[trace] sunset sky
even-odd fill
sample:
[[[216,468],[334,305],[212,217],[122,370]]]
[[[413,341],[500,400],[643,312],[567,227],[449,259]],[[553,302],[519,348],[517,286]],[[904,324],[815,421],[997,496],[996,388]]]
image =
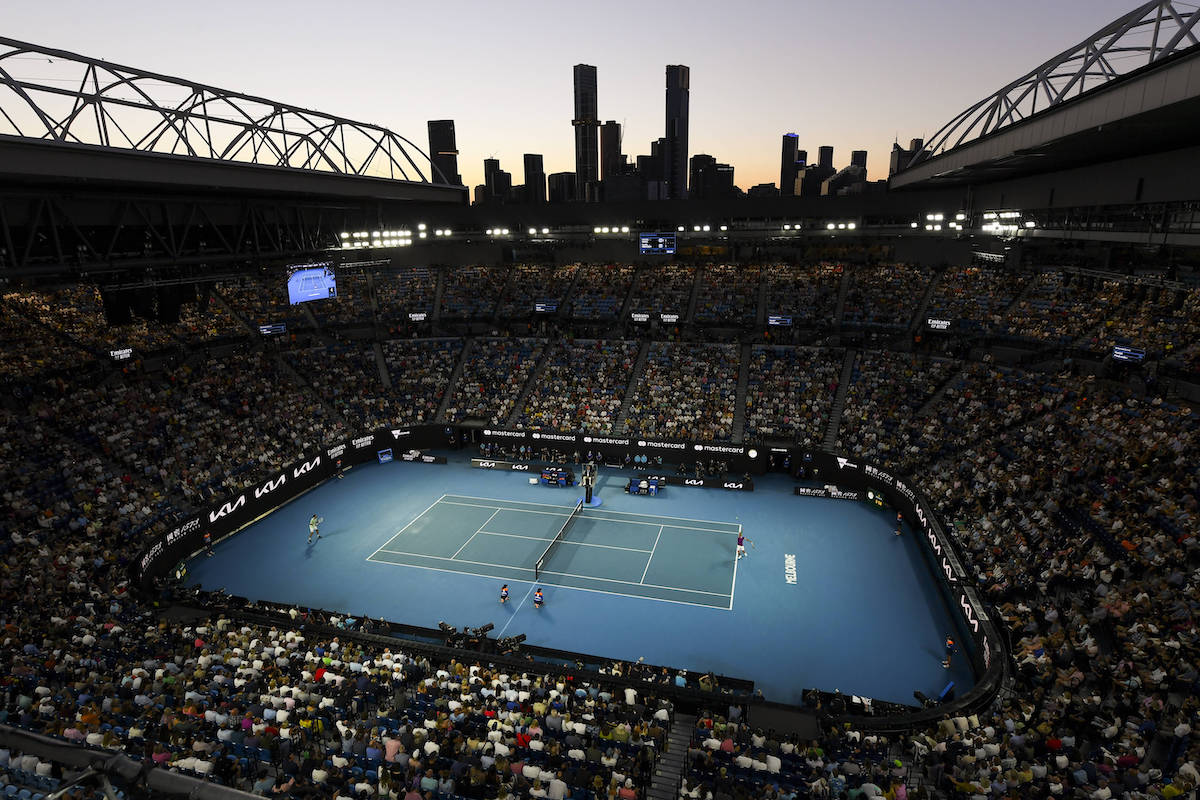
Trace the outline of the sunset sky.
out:
[[[649,152],[649,141],[664,135],[664,73],[667,63],[691,67],[690,154],[707,153],[733,165],[738,186],[777,181],[780,136],[794,130],[813,158],[818,145],[834,145],[836,167],[848,163],[851,149],[868,149],[871,178],[885,177],[891,142],[932,134],[953,115],[1135,7],[1135,0],[1009,0],[1003,4],[968,0],[842,0],[642,2],[569,3],[514,0],[507,2],[358,2],[336,3],[216,0],[203,4],[114,0],[108,2],[10,0],[3,9],[3,35],[388,127],[426,148],[426,119],[455,119],[462,174],[468,187],[482,182],[482,159],[495,156],[522,183],[522,153],[544,153],[546,172],[573,171],[572,64],[596,65],[600,118],[624,123],[624,152],[632,157]]]

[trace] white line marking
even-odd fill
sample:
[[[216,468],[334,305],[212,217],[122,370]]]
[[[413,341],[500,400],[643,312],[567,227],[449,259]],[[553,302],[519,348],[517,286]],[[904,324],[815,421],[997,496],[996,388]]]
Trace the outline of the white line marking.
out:
[[[399,531],[392,535],[388,540],[369,556],[367,560],[382,550],[409,527],[427,513],[443,499],[448,495],[444,494],[436,500],[408,523]]]
[[[560,544],[621,550],[633,552],[646,553],[653,552],[642,549],[573,541],[564,540],[559,541]],[[480,530],[479,534],[532,540],[546,542],[550,541],[552,537],[536,537]]]
[[[455,505],[490,509],[495,508],[516,513],[530,513],[563,517],[570,516],[570,511],[562,512],[539,511],[528,509],[450,501],[444,501],[441,505]],[[607,512],[602,509],[591,509],[584,513],[584,518],[591,518],[599,522],[605,522],[627,524],[634,524],[652,527],[661,527],[659,523],[595,516],[601,513],[626,513],[624,512]],[[730,535],[734,535],[738,531],[705,528],[677,525],[666,525],[674,529],[691,531],[710,532]],[[665,517],[653,517],[653,515],[638,515],[653,518],[668,520],[685,518]]]
[[[624,580],[546,570],[542,570],[541,574],[551,574],[565,577],[624,584],[636,586],[640,585],[649,588],[660,588],[673,591],[701,594],[730,598],[729,593],[698,590],[681,587],[642,583]],[[532,572],[533,568],[518,565],[498,564],[491,562],[482,562],[458,558],[429,555],[404,551],[383,550],[383,552],[399,555],[411,555],[418,558],[423,558],[481,565],[496,568],[517,569]]]
[[[733,575],[733,579],[729,596],[729,610],[732,610],[734,597],[736,589],[736,582],[738,565],[739,559],[737,558],[736,549],[735,550],[735,561]],[[739,529],[740,531],[740,524]]]
[[[645,567],[640,583],[644,583],[645,578],[650,564],[654,556],[655,551],[663,530],[664,526],[660,525],[658,534],[656,538]]]
[[[625,593],[552,583],[545,581],[538,581],[539,585],[572,590],[613,595],[634,599],[673,603],[714,610],[728,611],[729,608],[685,601],[681,601],[642,595],[634,595]],[[479,573],[409,564],[387,561],[375,560],[375,563],[391,566],[434,571],[470,576],[491,581],[497,580],[496,576],[483,575]],[[690,590],[676,590],[680,591],[692,591]],[[498,565],[487,565],[495,567]]]
[[[531,584],[527,593],[513,614],[496,635],[496,639],[501,638],[514,618],[519,612],[534,590],[535,588],[535,584]]]
[[[458,555],[483,529],[499,512],[500,509],[496,509],[492,514],[468,539],[453,555],[452,559]]]
[[[688,518],[660,515],[644,514],[611,510],[601,509],[590,509],[589,513],[593,514],[600,513],[605,513],[661,519],[675,520],[721,524],[735,525],[736,523],[704,519]],[[470,500],[483,500],[492,502],[525,504],[570,510],[575,506],[565,506],[529,501],[507,500],[492,498],[484,498],[449,494],[442,497],[455,497]],[[727,533],[732,533],[736,531],[721,531]],[[511,510],[521,510],[515,508]]]

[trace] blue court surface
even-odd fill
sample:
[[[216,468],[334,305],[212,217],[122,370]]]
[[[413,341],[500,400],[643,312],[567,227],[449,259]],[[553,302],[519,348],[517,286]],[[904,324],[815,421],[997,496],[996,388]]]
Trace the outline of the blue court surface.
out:
[[[582,496],[581,488],[529,485],[527,474],[473,469],[463,454],[449,454],[450,465],[403,462],[362,465],[315,489],[217,545],[215,557],[194,559],[188,581],[247,597],[362,614],[429,627],[495,625],[494,636],[526,634],[529,643],[611,657],[751,678],[771,701],[798,702],[803,688],[821,688],[911,704],[914,689],[936,696],[951,679],[961,694],[973,683],[963,656],[949,670],[942,668],[942,640],[955,628],[912,533],[894,536],[894,512],[849,501],[794,496],[785,476],[763,476],[752,494],[671,485],[655,497],[625,495],[629,472],[601,469],[595,492],[604,500],[569,522],[559,543],[550,546]],[[320,539],[307,545],[307,520],[314,513],[324,518]],[[735,559],[738,529],[752,542],[744,559]],[[531,594],[540,585],[547,600],[541,609],[533,608]],[[510,601],[498,603],[499,588],[509,584]],[[549,547],[537,580],[533,566]]]

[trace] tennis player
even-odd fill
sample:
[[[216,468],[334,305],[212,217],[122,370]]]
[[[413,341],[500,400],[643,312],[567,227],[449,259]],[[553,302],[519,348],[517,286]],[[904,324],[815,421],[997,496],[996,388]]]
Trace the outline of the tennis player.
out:
[[[902,529],[903,517],[901,512],[897,512],[896,523],[895,535],[899,537],[902,533]]]
[[[743,531],[739,530],[737,541],[737,560],[748,555],[745,547],[745,543],[753,540],[748,540],[745,536]]]
[[[535,609],[539,609],[542,607],[544,600],[542,590],[539,586],[534,593],[534,601]]]
[[[509,596],[509,591],[508,584],[504,584],[500,591],[499,603],[506,603]]]
[[[324,520],[315,514],[309,519],[309,528],[308,543],[311,544],[315,535],[316,539],[320,539],[319,524]]]

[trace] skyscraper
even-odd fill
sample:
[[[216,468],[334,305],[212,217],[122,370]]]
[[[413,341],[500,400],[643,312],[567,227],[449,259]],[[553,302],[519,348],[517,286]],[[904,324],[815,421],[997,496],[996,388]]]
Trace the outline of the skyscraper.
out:
[[[621,173],[623,165],[621,150],[621,124],[614,121],[607,121],[600,128],[600,155],[601,177],[605,180]]]
[[[457,154],[454,120],[432,120],[427,123],[429,150],[431,161],[436,170],[430,179],[436,182],[443,180],[450,185],[462,185],[462,180],[457,170]],[[441,177],[437,176],[440,171]]]
[[[499,159],[484,159],[485,196],[483,202],[492,203],[509,201],[512,187],[511,174],[500,169]]]
[[[818,153],[818,166],[827,170],[834,170],[833,162],[834,150],[833,146],[820,146]]]
[[[794,133],[785,133],[782,138],[782,144],[780,168],[779,195],[783,197],[795,196],[795,181],[797,172],[798,136]]]
[[[574,117],[572,121],[575,133],[576,167],[576,190],[578,199],[587,200],[590,192],[594,197],[596,183],[599,179],[598,158],[598,126],[597,71],[595,66],[577,63],[574,67]]]
[[[851,166],[859,167],[865,172],[867,168],[867,156],[868,154],[866,150],[854,150],[851,154]]]
[[[524,154],[524,170],[525,202],[532,204],[539,205],[546,203],[546,182],[543,164],[543,156],[539,154]]]
[[[688,128],[690,85],[690,69],[685,65],[667,65],[666,70],[666,124],[665,137],[667,145],[666,151],[665,176],[668,199],[683,199],[687,198],[688,156]]]

